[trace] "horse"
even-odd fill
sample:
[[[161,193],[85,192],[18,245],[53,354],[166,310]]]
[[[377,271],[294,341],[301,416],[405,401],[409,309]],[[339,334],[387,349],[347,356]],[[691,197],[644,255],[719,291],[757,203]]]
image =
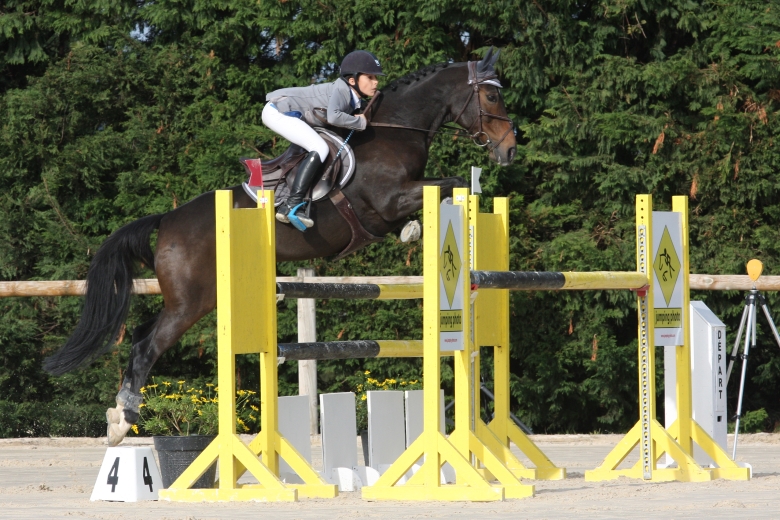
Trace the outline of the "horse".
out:
[[[165,303],[161,312],[133,330],[130,359],[116,400],[117,406],[107,410],[109,446],[118,445],[138,419],[142,396],[140,391],[155,361],[201,318],[216,308],[216,273],[215,192],[208,192],[169,212],[143,217],[120,228],[105,240],[90,263],[83,311],[73,333],[59,350],[44,360],[44,369],[56,377],[89,362],[115,344],[128,314],[135,270],[139,262],[155,271]],[[369,126],[350,140],[357,161],[355,173],[343,191],[364,229],[380,238],[405,223],[410,215],[421,209],[424,186],[440,186],[443,197],[451,196],[453,188],[467,185],[461,177],[423,178],[432,140],[447,122],[465,129],[475,143],[489,150],[491,159],[504,167],[514,161],[516,141],[511,120],[507,116],[493,66],[499,54],[491,51],[478,62],[431,65],[393,82],[373,105]],[[293,261],[332,256],[344,251],[352,242],[352,228],[329,199],[314,204],[315,226],[303,234],[288,224],[276,223],[276,256],[279,261]],[[232,187],[234,207],[257,207],[255,203],[240,185]],[[153,253],[149,238],[157,230],[156,249]]]

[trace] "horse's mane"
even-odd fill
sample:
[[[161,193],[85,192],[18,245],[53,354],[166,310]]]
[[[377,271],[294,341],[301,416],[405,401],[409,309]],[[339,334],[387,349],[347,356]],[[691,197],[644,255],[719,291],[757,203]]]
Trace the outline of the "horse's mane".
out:
[[[444,62],[426,66],[414,72],[405,75],[391,82],[386,88],[388,88],[394,92],[402,85],[409,85],[425,77],[429,74],[436,73],[437,69],[441,70],[456,64],[452,63]]]

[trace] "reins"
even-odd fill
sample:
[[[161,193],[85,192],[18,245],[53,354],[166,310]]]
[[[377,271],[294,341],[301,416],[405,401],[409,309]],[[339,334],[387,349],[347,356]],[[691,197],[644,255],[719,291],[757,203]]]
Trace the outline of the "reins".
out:
[[[469,133],[476,122],[479,121],[479,130],[468,136],[478,147],[486,147],[490,151],[498,147],[514,128],[512,120],[507,117],[490,113],[483,110],[479,94],[481,82],[496,78],[498,76],[489,76],[478,82],[474,79],[469,81],[473,86],[465,103],[453,122],[456,125],[470,104],[475,93],[477,94],[478,116],[477,120],[464,130]],[[437,133],[453,135],[457,135],[464,129],[443,125],[437,130],[387,123],[379,123],[370,121],[370,110],[374,102],[382,94],[378,90],[363,112],[371,126],[418,131],[428,133],[430,138]],[[509,128],[494,145],[488,134],[483,131],[482,117],[487,117],[510,122]],[[468,62],[470,77],[476,78],[476,62]],[[483,135],[485,140],[482,142]]]

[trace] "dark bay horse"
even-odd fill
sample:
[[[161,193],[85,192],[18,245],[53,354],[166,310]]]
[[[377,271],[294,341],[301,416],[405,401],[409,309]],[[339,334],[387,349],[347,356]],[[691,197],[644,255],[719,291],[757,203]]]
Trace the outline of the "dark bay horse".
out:
[[[215,196],[211,191],[168,213],[144,217],[117,230],[106,240],[96,254],[89,269],[84,308],[78,325],[63,347],[45,360],[44,368],[53,375],[61,375],[95,358],[114,344],[129,311],[133,275],[138,261],[154,269],[158,278],[165,306],[157,316],[137,327],[132,334],[132,351],[115,407],[107,411],[109,445],[117,445],[137,419],[142,398],[140,391],[155,361],[182,336],[185,331],[216,307]],[[403,224],[408,216],[422,208],[423,186],[440,185],[443,196],[450,196],[453,188],[467,185],[460,177],[425,179],[423,175],[434,134],[447,122],[459,124],[478,145],[487,147],[493,160],[504,166],[512,162],[517,148],[511,121],[507,118],[493,66],[498,55],[491,52],[480,62],[446,64],[428,67],[390,84],[386,94],[376,101],[371,124],[365,131],[355,134],[351,143],[358,161],[353,179],[343,190],[366,230],[380,237]],[[311,259],[339,254],[352,240],[350,227],[328,199],[314,205],[315,227],[303,234],[288,224],[276,224],[276,254],[279,261]],[[256,205],[240,186],[232,187],[235,207],[250,207]],[[155,253],[151,250],[150,237],[158,229]]]

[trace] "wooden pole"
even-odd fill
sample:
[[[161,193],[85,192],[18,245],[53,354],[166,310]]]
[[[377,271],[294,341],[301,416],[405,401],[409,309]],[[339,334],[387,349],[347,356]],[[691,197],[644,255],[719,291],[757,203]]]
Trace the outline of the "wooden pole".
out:
[[[60,280],[58,281],[0,281],[0,297],[73,296],[84,296],[86,284],[84,280]],[[746,275],[723,275],[689,274],[690,290],[737,291],[749,291],[754,287],[760,291],[780,291],[780,276],[763,276],[755,283]],[[405,276],[403,277],[307,277],[306,281],[313,283],[351,283],[396,285],[401,284],[422,284],[422,276]],[[155,279],[135,279],[133,293],[138,294],[160,294],[159,282]],[[298,282],[303,281],[298,277],[277,277],[277,282]],[[573,279],[588,273],[570,273]],[[575,287],[564,287],[564,289],[571,289]]]
[[[309,395],[310,421],[310,434],[314,435],[318,434],[318,423],[317,419],[318,413],[317,402],[318,398],[317,375],[317,360],[299,360],[298,365],[299,395]],[[314,299],[298,299],[298,339],[299,343],[316,342],[316,311]],[[314,268],[298,268],[297,275],[299,281],[303,282],[305,278],[314,276]]]

